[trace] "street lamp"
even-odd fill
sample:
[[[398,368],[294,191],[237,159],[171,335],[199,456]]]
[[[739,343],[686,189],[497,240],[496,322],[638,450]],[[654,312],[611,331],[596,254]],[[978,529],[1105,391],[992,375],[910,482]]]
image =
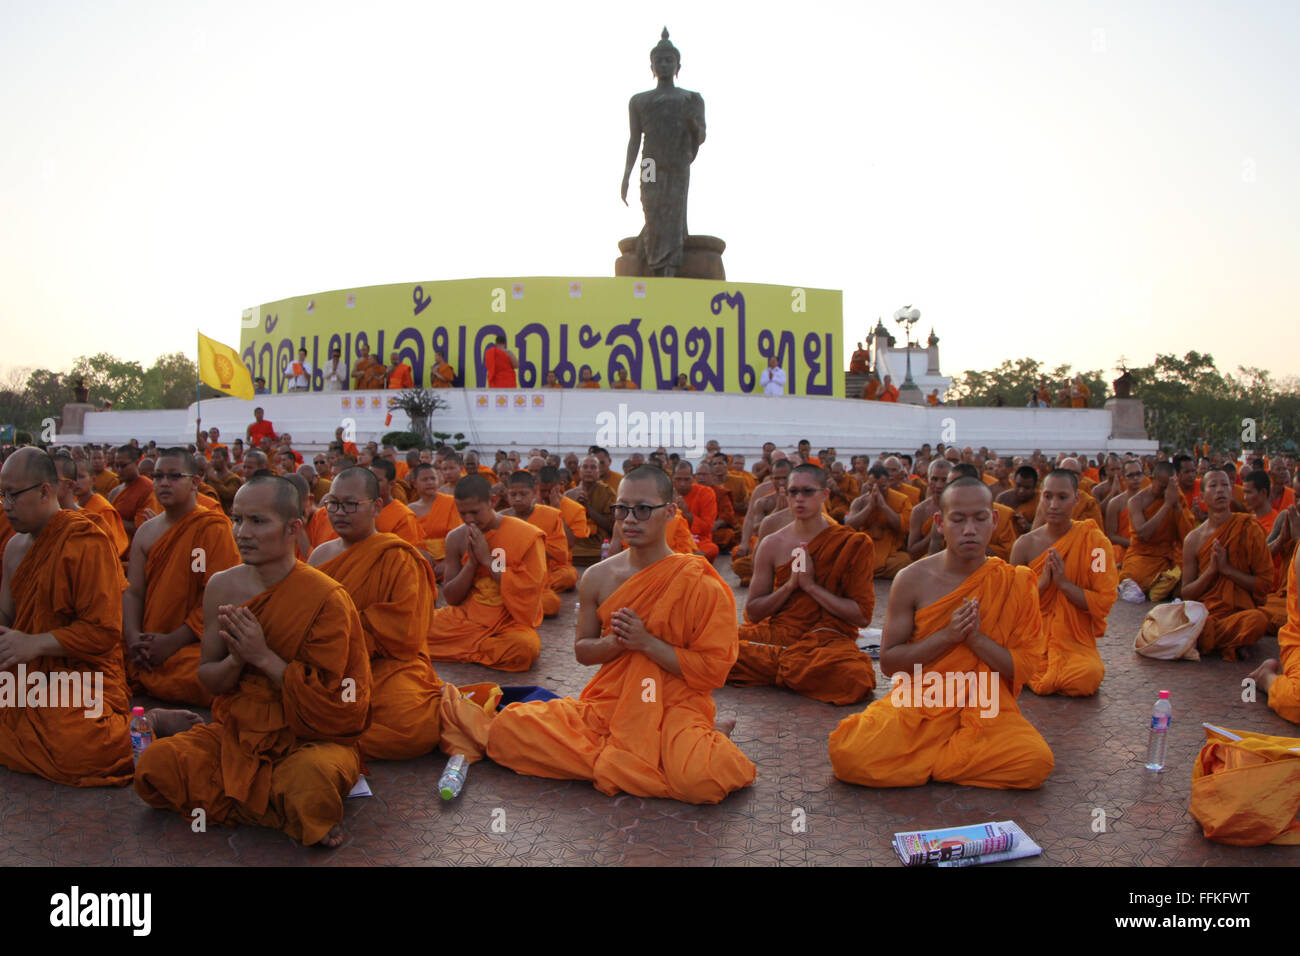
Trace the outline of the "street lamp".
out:
[[[903,389],[909,389],[919,390],[913,381],[910,360],[910,354],[912,346],[910,334],[912,328],[922,315],[919,310],[908,305],[894,312],[894,319],[904,327],[906,340],[906,376]]]

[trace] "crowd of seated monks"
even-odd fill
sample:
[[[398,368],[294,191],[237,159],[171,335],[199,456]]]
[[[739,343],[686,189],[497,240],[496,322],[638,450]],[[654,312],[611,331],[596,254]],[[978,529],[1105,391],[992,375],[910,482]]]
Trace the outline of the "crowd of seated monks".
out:
[[[714,804],[754,782],[757,768],[730,738],[735,719],[717,717],[711,692],[723,686],[776,686],[833,705],[869,704],[839,721],[826,745],[837,778],[868,787],[916,786],[934,780],[997,788],[1038,788],[1053,770],[1053,751],[1016,705],[1023,685],[1036,694],[1093,695],[1106,674],[1097,644],[1116,599],[1201,601],[1208,612],[1198,651],[1237,661],[1264,635],[1278,632],[1281,655],[1251,673],[1279,715],[1300,723],[1300,614],[1295,601],[1300,479],[1291,457],[1000,455],[986,448],[924,446],[913,453],[837,456],[835,449],[765,445],[750,467],[712,442],[690,459],[659,449],[629,455],[614,472],[610,453],[497,452],[492,464],[464,447],[406,450],[337,439],[308,463],[286,435],[227,448],[214,428],[189,445],[11,449],[0,468],[0,672],[43,673],[53,696],[40,707],[0,706],[0,765],[71,786],[131,785],[148,805],[188,815],[201,807],[213,822],[277,827],[306,845],[339,846],[344,802],[367,761],[420,758],[475,734],[478,754],[529,776],[590,780],[600,791]],[[558,612],[567,592],[576,597],[575,660],[598,669],[579,697],[512,704],[468,728],[459,722],[465,700],[434,668],[439,661],[468,662],[511,674],[531,670],[541,651],[540,623]],[[889,581],[879,662],[892,687],[876,694],[876,667],[857,642],[875,615],[876,578]],[[133,695],[162,702],[148,712],[156,740],[134,762],[128,726]],[[748,589],[739,621],[734,582]]]

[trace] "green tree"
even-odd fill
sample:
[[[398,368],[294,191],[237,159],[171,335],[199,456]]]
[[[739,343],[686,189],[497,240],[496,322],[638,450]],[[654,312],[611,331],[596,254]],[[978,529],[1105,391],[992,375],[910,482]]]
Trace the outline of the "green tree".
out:
[[[1075,373],[1070,364],[1060,365],[1050,370],[1045,369],[1039,361],[1028,357],[1014,360],[1006,360],[996,368],[989,370],[969,370],[964,372],[949,391],[947,401],[953,402],[960,398],[964,405],[987,406],[995,404],[999,397],[1007,406],[1025,406],[1036,389],[1040,380],[1046,379],[1054,400],[1056,392],[1066,380],[1072,379]],[[1109,390],[1100,369],[1080,372],[1091,393],[1090,407],[1101,407]]]
[[[81,378],[90,392],[90,402],[97,404],[106,399],[112,402],[114,407],[120,409],[138,409],[150,407],[143,403],[145,388],[145,371],[138,362],[122,360],[105,352],[90,356],[78,357],[68,375],[69,382]]]

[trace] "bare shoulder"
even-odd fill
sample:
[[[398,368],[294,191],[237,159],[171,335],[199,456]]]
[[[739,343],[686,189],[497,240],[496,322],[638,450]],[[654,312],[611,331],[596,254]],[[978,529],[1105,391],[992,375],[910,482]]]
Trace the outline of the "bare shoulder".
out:
[[[790,513],[788,507],[767,515],[760,524],[758,531],[760,538],[773,534],[789,522],[790,518]]]
[[[1027,533],[1019,538],[1012,547],[1009,563],[1013,565],[1026,565],[1045,549],[1045,536],[1046,524]]]
[[[602,603],[617,587],[628,570],[629,553],[625,550],[588,568],[583,574],[579,583],[579,599],[585,602]]]
[[[132,540],[132,547],[139,546],[146,556],[170,525],[165,512],[148,520],[139,526]]]
[[[447,533],[445,540],[448,546],[454,545],[459,547],[462,546],[469,533],[469,525],[460,524]]]
[[[315,548],[311,553],[307,563],[313,567],[318,567],[337,556],[343,549],[342,539],[335,538],[323,543]]]
[[[240,603],[234,601],[234,597],[239,591],[242,585],[247,581],[250,570],[246,565],[239,564],[213,574],[205,586],[205,594],[218,603]]]
[[[942,554],[936,554],[912,562],[898,572],[891,585],[889,596],[890,603],[912,598],[923,584],[933,578],[933,565],[942,558]]]
[[[31,535],[26,533],[17,533],[11,537],[5,546],[3,560],[3,576],[6,581],[10,580],[13,573],[17,570],[30,547],[32,540]]]

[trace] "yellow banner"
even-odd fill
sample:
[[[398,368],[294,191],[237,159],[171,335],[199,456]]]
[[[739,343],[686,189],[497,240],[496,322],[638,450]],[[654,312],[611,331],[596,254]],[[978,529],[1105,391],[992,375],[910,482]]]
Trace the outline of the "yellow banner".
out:
[[[198,364],[200,381],[234,397],[250,400],[254,398],[254,388],[251,375],[236,350],[198,333]]]
[[[441,352],[455,369],[455,387],[487,388],[484,352],[499,333],[519,358],[518,387],[538,388],[552,370],[563,387],[575,386],[584,365],[607,387],[620,366],[641,389],[672,389],[682,375],[694,390],[761,394],[760,376],[773,355],[786,376],[785,394],[844,397],[842,294],[837,290],[679,278],[539,277],[518,279],[488,278],[401,284],[332,291],[278,301],[245,311],[239,349],[250,374],[264,377],[272,393],[285,392],[291,383],[290,365],[299,347],[306,347],[313,370],[312,390],[322,390],[331,349],[339,347],[348,388],[360,345],[368,345],[372,356],[387,365],[392,351],[412,366],[416,386],[428,386],[435,352]]]

